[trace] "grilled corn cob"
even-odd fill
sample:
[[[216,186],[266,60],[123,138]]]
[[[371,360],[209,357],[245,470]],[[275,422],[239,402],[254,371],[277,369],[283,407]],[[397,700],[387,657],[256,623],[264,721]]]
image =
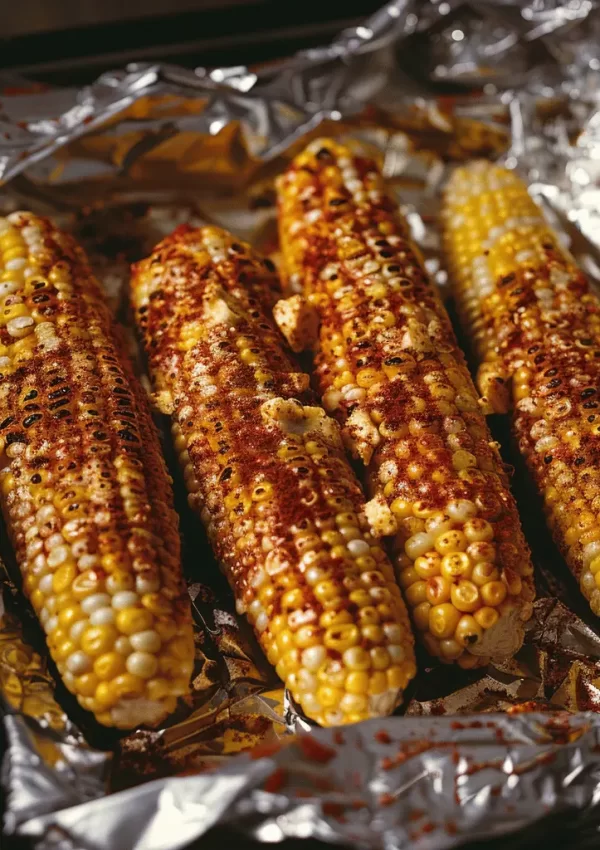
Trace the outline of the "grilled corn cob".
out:
[[[146,399],[133,374],[113,329],[110,313],[80,247],[46,220],[21,211],[0,220],[0,500],[23,579],[23,587],[45,631],[49,648],[67,689],[104,725],[130,728],[141,723],[158,723],[174,709],[177,697],[187,691],[194,659],[190,607],[180,573],[178,523],[172,505],[170,482]]]
[[[587,280],[527,192],[525,184],[510,171],[481,161],[455,171],[446,191],[443,215],[445,244],[455,284],[456,294],[465,327],[473,335],[481,362],[479,377],[481,388],[500,413],[513,406],[513,420],[519,446],[544,500],[551,530],[594,613],[600,616],[600,468],[600,301],[591,291]]]
[[[307,375],[298,372],[286,352],[270,314],[279,289],[273,266],[217,228],[207,227],[199,230],[179,229],[134,270],[131,297],[145,342],[159,406],[173,417],[173,435],[189,492],[189,503],[200,513],[218,558],[233,589],[239,612],[246,614],[270,662],[308,716],[323,725],[335,725],[386,714],[394,708],[415,671],[412,632],[391,565],[380,547],[364,529],[361,491],[344,456],[337,425],[314,402]]]
[[[299,156],[279,182],[280,236],[285,267],[291,286],[300,286],[320,317],[320,337],[315,360],[316,378],[325,407],[339,419],[347,445],[364,462],[373,499],[366,507],[375,534],[394,535],[395,565],[416,626],[428,651],[446,661],[473,668],[493,657],[510,656],[522,643],[525,621],[531,616],[533,592],[532,565],[498,453],[479,408],[477,396],[443,307],[427,277],[394,201],[388,196],[375,163],[330,140],[316,140]]]

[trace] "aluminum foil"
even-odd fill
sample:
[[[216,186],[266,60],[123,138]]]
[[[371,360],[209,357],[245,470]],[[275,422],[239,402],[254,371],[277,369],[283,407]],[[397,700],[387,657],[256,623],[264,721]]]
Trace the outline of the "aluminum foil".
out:
[[[0,712],[5,740],[2,774],[5,838],[27,839],[40,850],[176,850],[222,824],[267,843],[303,836],[359,848],[434,850],[511,833],[538,838],[555,816],[572,824],[568,847],[597,846],[600,805],[600,630],[550,541],[519,458],[512,454],[506,420],[491,423],[515,470],[514,487],[537,569],[538,597],[524,647],[510,663],[473,673],[437,665],[425,658],[402,716],[331,732],[312,728],[285,694],[234,605],[196,520],[188,509],[167,439],[164,448],[174,472],[196,636],[196,660],[191,694],[163,730],[140,729],[123,737],[99,728],[56,681],[40,629],[16,586],[18,577],[7,551],[0,610]],[[443,289],[446,280],[435,223],[441,187],[452,163],[476,156],[499,158],[520,169],[586,270],[600,281],[600,47],[600,5],[594,0],[469,3],[395,0],[368,21],[325,46],[263,68],[186,69],[162,65],[136,65],[106,74],[83,90],[50,88],[12,79],[0,84],[0,139],[1,211],[27,206],[52,217],[82,240],[120,322],[129,323],[123,295],[129,266],[181,221],[218,223],[277,258],[273,179],[296,149],[317,132],[353,136],[379,156],[436,281]]]

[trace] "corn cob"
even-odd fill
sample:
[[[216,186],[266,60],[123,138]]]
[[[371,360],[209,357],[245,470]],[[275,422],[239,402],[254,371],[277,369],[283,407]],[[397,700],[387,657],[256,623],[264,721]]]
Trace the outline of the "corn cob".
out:
[[[513,422],[520,449],[543,498],[551,530],[594,613],[600,616],[600,507],[598,458],[600,449],[600,303],[580,269],[528,194],[526,186],[512,171],[484,162],[477,162],[455,171],[447,187],[443,215],[445,243],[462,318],[475,341],[481,364],[478,383],[498,413],[513,407]]]
[[[0,472],[0,499],[27,595],[45,631],[50,652],[68,690],[104,725],[128,728],[143,723],[156,724],[174,710],[178,696],[187,692],[194,659],[190,608],[180,572],[178,524],[172,505],[170,482],[146,400],[117,339],[99,284],[92,276],[85,255],[72,238],[55,229],[48,220],[20,211],[0,220],[0,450],[3,460]]]
[[[361,490],[344,456],[337,425],[314,402],[307,375],[298,372],[285,350],[271,316],[279,285],[272,265],[219,229],[208,227],[197,230],[179,229],[135,269],[132,284],[133,306],[145,342],[158,405],[173,418],[173,436],[188,488],[190,505],[200,513],[216,554],[234,592],[239,613],[246,614],[270,662],[307,715],[323,725],[336,725],[390,713],[415,672],[412,634],[401,595],[385,553],[365,530]]]
[[[474,388],[441,301],[428,279],[396,205],[387,193],[375,163],[330,140],[318,140],[310,144],[279,181],[280,234],[285,270],[292,287],[301,287],[320,318],[320,336],[315,359],[315,375],[325,408],[339,419],[347,445],[365,465],[372,498],[366,509],[375,535],[394,535],[395,566],[416,626],[428,651],[444,660],[469,668],[486,663],[490,657],[510,656],[521,644],[534,593],[530,558],[497,449],[490,436]]]

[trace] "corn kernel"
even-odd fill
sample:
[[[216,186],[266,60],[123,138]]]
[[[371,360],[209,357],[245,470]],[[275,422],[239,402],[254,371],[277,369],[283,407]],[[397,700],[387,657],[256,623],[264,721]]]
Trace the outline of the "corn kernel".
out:
[[[483,633],[482,628],[472,615],[466,614],[461,617],[454,634],[455,640],[462,646],[466,648],[472,646],[480,641]]]
[[[451,590],[450,582],[442,576],[437,576],[427,580],[426,597],[428,602],[433,605],[438,605],[446,602],[450,600]]]
[[[368,670],[370,666],[370,659],[368,653],[359,646],[354,646],[344,651],[343,656],[343,662],[349,670]]]
[[[385,692],[388,688],[386,672],[377,671],[371,674],[370,679],[368,693],[372,695],[377,695]]]
[[[404,595],[406,600],[411,607],[414,607],[428,600],[427,592],[428,584],[426,581],[418,581],[406,588]]]
[[[444,555],[441,561],[440,571],[442,576],[451,581],[461,577],[464,578],[469,578],[472,570],[472,565],[469,556],[464,552],[454,552],[449,554]]]
[[[90,697],[94,696],[98,683],[97,676],[92,673],[86,673],[75,678],[75,688],[77,694],[86,697]]]
[[[128,607],[118,611],[116,617],[116,624],[118,631],[126,635],[130,635],[151,629],[153,625],[153,618],[151,613],[147,610],[139,608],[132,608]]]
[[[458,625],[460,619],[460,615],[456,608],[451,604],[447,602],[431,607],[429,614],[429,628],[432,634],[437,638],[448,638],[452,637]]]
[[[87,654],[93,656],[99,656],[111,650],[117,640],[118,634],[115,628],[109,624],[102,626],[93,626],[88,628],[83,634],[81,640],[81,648]]]
[[[319,688],[316,695],[319,702],[324,708],[333,708],[339,706],[344,695],[344,692],[340,689],[326,685]]]
[[[507,594],[507,589],[505,584],[500,581],[491,581],[481,586],[479,591],[483,601],[486,606],[497,607],[503,602]]]
[[[420,631],[426,630],[429,626],[429,613],[432,607],[430,602],[425,601],[415,607],[412,612],[412,617],[415,627]]]
[[[106,680],[110,681],[125,672],[125,664],[123,656],[115,652],[108,652],[96,658],[94,665],[94,672],[97,678],[101,680]]]
[[[470,581],[466,580],[461,580],[458,584],[451,587],[451,599],[452,603],[457,610],[463,612],[474,612],[480,605],[480,596],[479,591],[476,585]]]
[[[367,693],[369,688],[370,680],[368,673],[364,671],[353,671],[348,674],[345,686],[347,691],[352,694],[362,695]]]
[[[427,554],[418,557],[414,563],[414,569],[419,578],[425,580],[440,574],[442,560],[438,552],[428,552]]]
[[[113,680],[112,684],[117,695],[117,699],[124,699],[133,698],[142,695],[144,691],[144,681],[137,676],[127,673],[123,673]]]
[[[327,648],[338,652],[343,653],[351,647],[355,647],[360,642],[360,633],[357,627],[353,624],[344,624],[346,625],[334,626],[326,631],[323,640],[324,644]]]
[[[485,561],[476,564],[473,569],[470,578],[473,583],[480,587],[490,582],[498,581],[500,576],[499,572],[492,563],[486,562]]]
[[[460,531],[456,529],[453,529],[440,534],[435,541],[435,548],[439,554],[443,556],[447,554],[464,551],[467,547],[468,543],[466,536]]]
[[[490,629],[499,621],[499,613],[495,608],[489,607],[482,607],[473,614],[476,621],[481,627],[483,629]]]

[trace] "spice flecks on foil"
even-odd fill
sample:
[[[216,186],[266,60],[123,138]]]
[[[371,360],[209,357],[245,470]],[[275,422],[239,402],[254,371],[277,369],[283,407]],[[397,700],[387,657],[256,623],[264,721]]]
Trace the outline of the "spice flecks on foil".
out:
[[[492,714],[459,718],[394,718],[370,721],[340,730],[321,730],[311,735],[301,734],[287,744],[268,745],[228,762],[216,773],[157,781],[107,798],[67,809],[54,816],[35,817],[24,826],[23,833],[36,838],[53,829],[79,847],[90,833],[96,835],[95,847],[125,850],[135,838],[136,850],[174,850],[204,834],[211,827],[223,822],[269,844],[288,838],[314,837],[354,847],[368,847],[374,850],[407,850],[411,848],[446,848],[492,834],[498,836],[508,834],[558,808],[583,807],[594,802],[594,788],[600,779],[600,716],[589,713],[577,715],[531,713],[514,715]],[[122,834],[124,815],[133,806],[145,829]],[[173,830],[174,813],[185,813]],[[566,784],[555,779],[558,775],[571,777]]]

